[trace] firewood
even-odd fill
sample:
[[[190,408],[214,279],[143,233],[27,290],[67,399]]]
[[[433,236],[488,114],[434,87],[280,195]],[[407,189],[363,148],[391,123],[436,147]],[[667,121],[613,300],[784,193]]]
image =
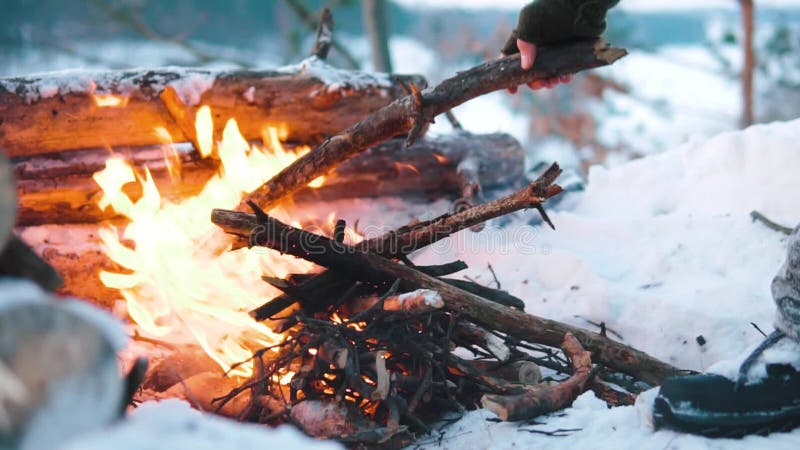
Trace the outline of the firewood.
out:
[[[247,210],[247,201],[251,201],[267,211],[283,198],[292,194],[316,178],[328,173],[337,165],[376,144],[398,135],[409,133],[408,142],[412,143],[421,137],[423,131],[434,118],[471,99],[494,91],[528,83],[534,80],[554,77],[611,64],[626,54],[626,50],[609,47],[602,41],[583,41],[549,47],[539,48],[534,69],[522,70],[518,55],[489,62],[460,73],[436,86],[420,91],[410,83],[412,93],[371,114],[358,123],[325,141],[250,194],[238,207],[239,212]]]
[[[404,95],[403,83],[425,84],[423,77],[374,75],[333,69],[316,58],[300,65],[284,69],[259,71],[219,71],[204,69],[166,69],[87,73],[58,74],[0,79],[0,145],[13,157],[80,149],[157,145],[161,142],[153,131],[154,127],[164,127],[176,143],[192,141],[193,127],[182,126],[175,118],[184,117],[193,120],[200,105],[210,105],[215,116],[216,131],[219,136],[228,118],[235,118],[244,137],[252,140],[261,139],[264,124],[288,125],[288,138],[295,142],[315,143],[348,127],[373,111]],[[110,95],[119,97],[119,105],[100,107],[92,95]],[[172,114],[161,96],[170,85],[175,90],[177,100],[170,105]],[[338,77],[336,84],[327,83],[323,78],[328,74]]]
[[[505,395],[485,394],[481,400],[482,406],[498,415],[502,421],[515,421],[528,420],[538,416],[563,409],[570,406],[574,401],[586,388],[590,378],[592,365],[591,354],[583,349],[577,339],[572,334],[566,333],[562,347],[571,360],[574,368],[573,375],[568,379],[553,386],[533,388],[524,393],[516,395]]]
[[[383,311],[401,312],[409,314],[422,314],[431,312],[444,307],[444,303],[439,294],[434,291],[426,290],[417,290],[410,292],[386,297],[383,301],[382,306]],[[375,296],[358,298],[350,304],[345,306],[351,314],[357,314],[373,307],[381,300]]]
[[[576,336],[581,344],[591,352],[597,361],[615,370],[632,375],[650,384],[658,385],[665,377],[681,373],[678,369],[631,347],[611,340],[599,334],[555,321],[538,317],[500,305],[473,294],[457,288],[405,265],[397,263],[383,257],[285,224],[261,212],[258,220],[252,215],[233,211],[215,210],[212,214],[212,221],[226,230],[248,235],[252,245],[266,247],[310,261],[327,268],[347,268],[350,272],[369,281],[401,279],[420,288],[434,290],[442,296],[447,308],[478,324],[526,341],[552,346],[559,346],[568,332]]]
[[[470,364],[481,370],[485,371],[489,374],[511,382],[526,385],[537,385],[541,380],[541,371],[538,365],[531,361],[523,360],[515,361],[508,363],[499,363],[491,361],[480,360],[470,361]]]
[[[419,197],[431,198],[457,196],[459,191],[457,168],[462,159],[475,154],[482,162],[479,173],[480,183],[486,188],[512,185],[524,178],[523,171],[524,152],[518,141],[506,134],[471,135],[459,134],[423,140],[406,150],[402,140],[393,140],[383,143],[340,166],[328,176],[321,188],[307,188],[297,192],[294,198],[295,202],[311,202],[328,201],[356,196],[369,197],[397,195],[412,199]],[[141,173],[148,167],[163,198],[174,201],[196,194],[219,169],[219,162],[214,159],[201,159],[191,144],[176,144],[181,160],[181,174],[179,182],[174,181],[168,170],[161,147],[115,148],[112,153],[107,150],[85,150],[16,158],[13,165],[18,180],[19,212],[18,225],[37,225],[51,223],[93,223],[117,217],[112,210],[101,211],[96,202],[102,195],[100,188],[91,177],[93,173],[103,169],[111,153],[126,159]],[[132,183],[125,187],[125,193],[135,200],[141,196],[141,186]]]
[[[410,253],[447,237],[457,232],[500,216],[526,208],[537,207],[547,221],[541,203],[561,192],[561,188],[557,185],[553,184],[561,172],[557,164],[553,164],[537,180],[518,192],[497,200],[451,214],[447,214],[426,222],[414,223],[378,237],[360,242],[357,247],[361,250],[379,254],[389,257],[403,258]],[[242,246],[249,245],[252,231],[258,228],[258,218],[254,215],[242,214],[233,214],[218,210],[212,213],[212,220],[230,234],[238,236]],[[444,280],[448,283],[502,304],[524,309],[524,302],[502,291],[479,286],[477,284],[458,280]],[[281,296],[252,311],[251,315],[258,320],[264,320],[277,314],[292,306],[299,297],[296,292],[294,295]],[[308,292],[315,293],[322,285],[330,289],[334,285],[341,287],[346,286],[346,276],[340,272],[326,273],[315,276],[314,282],[308,285]],[[318,295],[309,295],[314,302]]]
[[[491,333],[486,329],[468,322],[460,321],[453,329],[453,340],[458,343],[476,346],[485,350],[500,361],[507,361],[511,355],[511,349],[508,347],[503,339]]]

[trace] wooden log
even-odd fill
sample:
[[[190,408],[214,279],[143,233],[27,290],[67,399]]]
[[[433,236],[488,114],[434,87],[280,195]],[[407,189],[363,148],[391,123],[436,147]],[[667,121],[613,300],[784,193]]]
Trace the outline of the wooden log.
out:
[[[574,368],[573,376],[556,385],[537,389],[533,388],[527,392],[516,395],[503,395],[487,394],[482,397],[481,402],[483,407],[497,414],[502,421],[513,421],[528,420],[538,416],[563,409],[570,406],[578,396],[584,391],[590,378],[592,365],[590,353],[584,350],[576,338],[568,332],[564,337],[562,348],[571,360]]]
[[[192,127],[187,127],[174,112],[193,120],[200,105],[211,106],[218,137],[229,118],[236,118],[241,132],[248,139],[260,139],[265,124],[286,125],[289,140],[305,143],[315,143],[348,127],[370,113],[405,95],[403,83],[425,84],[423,77],[375,75],[332,68],[317,58],[310,58],[299,65],[275,70],[253,71],[219,71],[203,69],[168,69],[62,73],[0,79],[0,146],[5,147],[11,157],[31,155],[77,149],[156,145],[161,142],[153,130],[163,126],[176,142],[192,142]],[[173,89],[179,101],[171,112],[161,97],[168,88]]]
[[[398,135],[409,133],[408,143],[414,142],[434,118],[471,99],[494,91],[525,84],[537,79],[545,79],[611,64],[626,54],[626,50],[608,47],[602,40],[592,40],[539,48],[535,64],[532,70],[522,70],[518,55],[493,61],[474,67],[421,92],[411,84],[412,95],[400,99],[373,113],[358,123],[321,143],[308,154],[296,161],[253,192],[236,210],[247,211],[247,201],[251,201],[267,210],[272,208],[283,198],[292,194],[316,178],[328,173],[337,165],[376,144]]]
[[[481,161],[479,175],[481,184],[489,188],[510,185],[523,179],[524,152],[518,141],[506,134],[473,135],[461,133],[438,138],[424,139],[406,150],[402,140],[391,140],[381,144],[338,167],[320,188],[307,188],[298,192],[293,200],[299,202],[328,201],[342,198],[399,195],[410,198],[423,197],[457,196],[459,188],[458,165],[464,158],[474,154]],[[163,198],[174,201],[196,194],[219,169],[219,162],[214,159],[201,159],[190,143],[176,144],[182,169],[180,179],[176,182],[169,172],[161,146],[115,149],[112,154],[107,150],[83,150],[16,158],[13,165],[17,180],[19,203],[18,225],[26,226],[53,223],[93,223],[117,217],[112,210],[101,211],[96,204],[103,192],[90,176],[102,169],[111,154],[124,158],[141,171],[148,167]],[[136,182],[125,186],[125,192],[136,200],[141,194],[141,188]]]
[[[351,273],[368,281],[400,279],[420,288],[437,291],[445,302],[446,308],[456,312],[475,323],[527,341],[557,347],[562,343],[567,333],[573,334],[598,362],[618,371],[631,375],[652,385],[659,385],[667,376],[678,375],[681,371],[640,351],[596,333],[555,321],[542,318],[500,305],[448,284],[405,265],[400,264],[375,254],[285,224],[272,217],[265,215],[262,211],[255,227],[246,232],[252,245],[266,247],[310,261],[327,268],[347,269]],[[251,215],[232,211],[213,210],[212,221],[227,230],[242,230],[254,224]]]

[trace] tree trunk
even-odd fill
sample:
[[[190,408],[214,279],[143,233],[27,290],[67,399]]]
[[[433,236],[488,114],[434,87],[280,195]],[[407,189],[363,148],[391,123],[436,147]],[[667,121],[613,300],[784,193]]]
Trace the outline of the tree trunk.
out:
[[[373,65],[374,70],[386,73],[392,73],[391,54],[390,56],[387,11],[387,0],[362,0],[363,21],[370,45]]]
[[[754,74],[756,63],[755,53],[753,44],[754,36],[754,4],[753,0],[740,0],[743,31],[743,38],[742,43],[743,47],[744,61],[741,75],[743,100],[741,124],[744,129],[753,124],[755,120],[754,113]]]

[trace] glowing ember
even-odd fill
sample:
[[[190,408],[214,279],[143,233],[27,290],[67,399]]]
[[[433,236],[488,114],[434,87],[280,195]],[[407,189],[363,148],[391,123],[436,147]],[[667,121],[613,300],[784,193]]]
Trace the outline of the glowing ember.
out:
[[[205,156],[215,153],[221,162],[220,171],[208,181],[200,194],[173,204],[162,199],[150,173],[136,174],[131,166],[118,157],[109,159],[104,170],[93,175],[105,194],[98,203],[102,209],[110,207],[131,221],[121,233],[111,227],[102,230],[101,237],[107,254],[125,269],[125,273],[101,272],[100,277],[105,285],[119,290],[126,301],[129,314],[141,330],[142,335],[178,343],[197,343],[225,370],[250,357],[253,350],[276,344],[281,338],[264,325],[253,320],[247,313],[278,293],[260,279],[263,274],[284,278],[288,273],[307,272],[311,267],[310,263],[281,256],[274,252],[241,250],[229,253],[230,239],[208,220],[212,208],[234,208],[246,192],[250,192],[307,151],[289,152],[280,145],[278,129],[265,130],[265,150],[251,145],[242,137],[234,120],[227,122],[222,138],[214,148],[212,115],[209,107],[199,109],[196,120],[199,151]],[[159,135],[165,142],[165,155],[171,172],[181,169],[166,130],[158,130]],[[135,202],[122,191],[123,186],[134,181],[140,182],[144,194]],[[230,374],[244,376],[252,375],[252,362],[235,367]],[[286,221],[285,214],[278,207],[270,213]]]

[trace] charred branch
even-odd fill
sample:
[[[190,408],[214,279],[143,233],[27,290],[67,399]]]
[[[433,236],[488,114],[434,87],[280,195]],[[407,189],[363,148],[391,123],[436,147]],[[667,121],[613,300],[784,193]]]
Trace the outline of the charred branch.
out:
[[[313,262],[324,267],[341,269],[346,268],[357,277],[373,282],[380,280],[389,281],[399,279],[419,288],[433,290],[440,294],[448,310],[455,312],[475,323],[526,341],[552,346],[559,346],[567,333],[574,335],[583,346],[590,351],[597,361],[615,370],[632,375],[655,386],[668,376],[678,374],[679,370],[640,351],[597,334],[555,321],[538,317],[500,305],[448,284],[405,265],[397,263],[378,255],[311,233],[289,226],[257,210],[257,220],[254,224],[252,215],[231,211],[215,210],[212,214],[212,221],[227,231],[235,230],[248,236],[252,245],[266,247]]]
[[[583,349],[577,339],[568,332],[564,337],[562,348],[571,360],[574,368],[572,376],[566,380],[554,386],[533,388],[524,393],[516,395],[504,395],[486,394],[481,401],[483,407],[495,413],[502,421],[515,421],[528,420],[538,416],[563,409],[570,406],[574,401],[585,389],[590,379],[592,366],[591,354]]]

